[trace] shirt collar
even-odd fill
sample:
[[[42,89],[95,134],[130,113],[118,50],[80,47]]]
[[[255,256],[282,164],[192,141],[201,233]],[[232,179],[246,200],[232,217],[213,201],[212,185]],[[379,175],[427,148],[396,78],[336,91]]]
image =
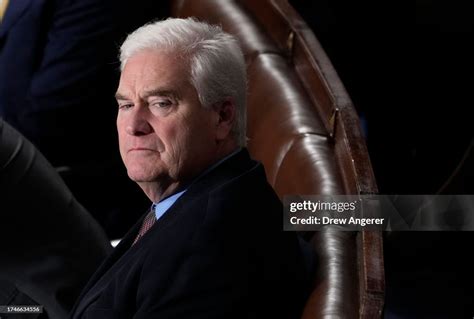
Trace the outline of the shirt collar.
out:
[[[186,192],[187,188],[191,185],[197,180],[203,177],[222,163],[242,150],[240,147],[238,149],[221,159],[209,167],[200,174],[190,184],[189,183],[185,189],[167,197],[157,203],[153,203],[151,209],[155,211],[157,221],[178,199],[182,195]]]
[[[182,191],[181,191],[170,196],[157,203],[153,203],[152,208],[152,210],[154,210],[157,221],[161,216],[163,216],[166,211],[174,204],[179,197],[185,193],[186,189]]]

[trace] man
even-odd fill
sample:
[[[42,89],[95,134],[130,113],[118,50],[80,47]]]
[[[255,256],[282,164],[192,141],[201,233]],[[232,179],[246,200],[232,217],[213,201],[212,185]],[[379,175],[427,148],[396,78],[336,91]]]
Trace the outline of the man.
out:
[[[127,38],[121,48],[122,74],[117,92],[118,110],[117,123],[121,155],[131,179],[135,181],[154,204],[148,214],[128,233],[86,286],[72,313],[74,318],[298,318],[301,306],[303,266],[296,235],[282,232],[282,205],[266,180],[263,167],[250,159],[245,147],[245,119],[246,79],[244,58],[235,38],[220,29],[191,19],[169,19],[141,27]]]

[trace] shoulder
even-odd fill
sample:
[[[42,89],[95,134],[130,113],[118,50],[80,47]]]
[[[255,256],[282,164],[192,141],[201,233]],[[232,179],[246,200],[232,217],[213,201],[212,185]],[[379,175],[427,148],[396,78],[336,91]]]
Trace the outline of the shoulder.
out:
[[[273,189],[268,183],[266,177],[264,168],[262,164],[250,158],[249,152],[245,148],[227,159],[214,169],[201,180],[195,184],[201,193],[209,193],[209,197],[222,196],[228,195],[229,199],[237,197],[248,196],[270,196],[275,198]]]

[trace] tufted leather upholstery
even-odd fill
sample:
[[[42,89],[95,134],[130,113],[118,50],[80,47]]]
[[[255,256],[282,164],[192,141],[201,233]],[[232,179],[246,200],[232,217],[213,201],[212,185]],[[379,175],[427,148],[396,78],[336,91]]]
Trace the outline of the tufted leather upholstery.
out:
[[[360,194],[377,192],[375,180],[365,144],[361,134],[359,121],[349,96],[321,46],[304,21],[285,0],[176,0],[172,2],[174,16],[184,17],[193,16],[201,20],[220,25],[227,31],[237,36],[241,43],[248,67],[248,148],[253,157],[264,164],[268,180],[281,198],[290,194]],[[312,293],[308,300],[302,318],[380,318],[383,304],[384,282],[381,233],[375,232],[344,232],[329,230],[310,234],[310,240],[318,257],[319,263]]]

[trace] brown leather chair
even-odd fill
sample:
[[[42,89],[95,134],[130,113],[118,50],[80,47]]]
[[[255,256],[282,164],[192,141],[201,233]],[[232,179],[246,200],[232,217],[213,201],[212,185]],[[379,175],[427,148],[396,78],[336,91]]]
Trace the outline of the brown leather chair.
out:
[[[173,16],[184,17],[193,16],[201,20],[220,25],[227,31],[237,36],[241,43],[248,67],[248,148],[253,157],[265,165],[268,180],[282,199],[287,194],[372,194],[377,192],[375,180],[356,112],[346,91],[331,63],[313,33],[303,20],[285,0],[177,0],[172,2]],[[319,263],[312,293],[308,299],[303,314],[303,318],[377,318],[381,316],[384,296],[384,275],[382,245],[382,236],[380,232],[347,232],[328,230],[310,234],[309,239],[318,257]]]

